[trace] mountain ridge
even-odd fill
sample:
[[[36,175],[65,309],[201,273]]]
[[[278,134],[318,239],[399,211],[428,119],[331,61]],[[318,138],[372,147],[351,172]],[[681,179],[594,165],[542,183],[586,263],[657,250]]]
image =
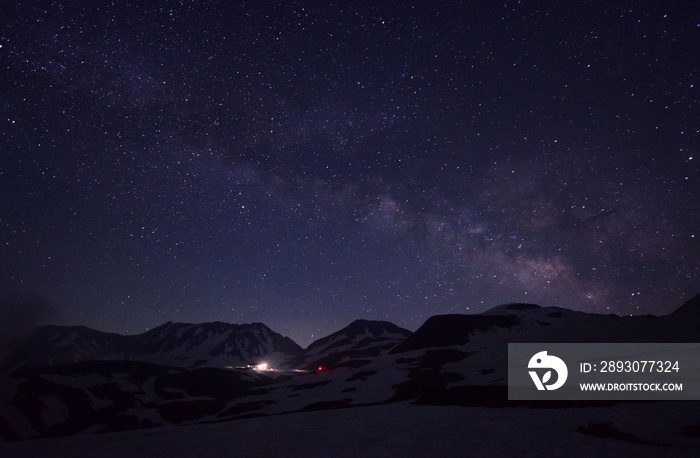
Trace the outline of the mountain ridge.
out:
[[[384,354],[413,333],[390,322],[358,319],[336,332],[312,342],[301,355],[286,362],[286,366],[309,370],[321,367],[360,367],[369,363],[372,359]]]
[[[222,366],[255,363],[264,358],[277,363],[301,353],[302,348],[288,337],[278,334],[262,323],[242,324],[231,324],[220,322],[195,324],[167,322],[141,334],[125,335],[100,331],[84,326],[68,326],[48,325],[36,327],[29,337],[19,344],[0,366],[0,371],[7,372],[23,368],[68,364],[83,361],[136,360],[169,366],[194,367],[205,365]]]
[[[427,347],[445,347],[468,344],[470,339],[485,332],[499,332],[515,342],[535,336],[544,341],[568,341],[573,337],[590,341],[626,341],[626,336],[616,332],[617,325],[611,322],[632,323],[650,339],[673,342],[694,337],[686,323],[700,318],[700,293],[687,301],[674,312],[661,316],[644,315],[622,316],[581,312],[559,307],[544,307],[536,304],[510,303],[499,305],[477,314],[457,314],[435,315],[429,318],[414,333],[387,321],[357,319],[338,331],[316,340],[304,348],[260,322],[238,324],[218,321],[204,323],[166,322],[140,334],[128,335],[96,330],[82,325],[46,325],[37,327],[0,365],[0,373],[28,367],[51,366],[85,361],[116,360],[137,360],[170,366],[187,367],[211,366],[220,367],[263,362],[276,366],[312,370],[318,367],[360,367],[383,354],[396,354]],[[575,332],[559,331],[566,322]],[[589,332],[576,331],[589,326]]]
[[[44,327],[44,341],[30,340],[30,348],[55,347],[53,366],[33,367],[25,364],[24,369],[0,374],[0,436],[14,440],[238,419],[260,416],[406,402],[425,405],[482,406],[497,407],[520,406],[507,400],[508,344],[522,342],[697,342],[697,328],[700,321],[700,297],[696,296],[670,315],[621,317],[614,315],[589,314],[557,307],[542,307],[531,304],[505,304],[477,315],[433,315],[414,334],[389,322],[358,320],[303,349],[294,346],[292,355],[283,352],[283,337],[263,325],[193,324],[166,323],[149,331],[145,337],[108,334],[102,344],[92,338],[101,333],[84,327]],[[236,370],[230,366],[235,354],[249,356],[265,352],[264,362],[281,361],[289,370]],[[123,341],[134,345],[143,342],[159,352],[141,354],[133,348],[118,347]],[[61,363],[61,357],[71,362],[77,349],[87,356],[112,359]],[[583,406],[574,402],[560,406]]]

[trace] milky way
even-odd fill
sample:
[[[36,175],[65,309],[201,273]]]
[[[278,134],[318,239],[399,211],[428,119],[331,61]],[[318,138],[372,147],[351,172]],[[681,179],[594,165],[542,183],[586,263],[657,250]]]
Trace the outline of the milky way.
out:
[[[0,99],[0,289],[45,298],[58,312],[53,321],[124,333],[138,333],[166,321],[262,322],[304,345],[359,318],[388,320],[413,330],[432,314],[477,313],[505,302],[528,302],[598,313],[667,314],[700,290],[700,166],[700,9],[691,2],[655,5],[635,2],[380,2],[376,5],[276,2],[38,2],[16,1],[2,5]]]

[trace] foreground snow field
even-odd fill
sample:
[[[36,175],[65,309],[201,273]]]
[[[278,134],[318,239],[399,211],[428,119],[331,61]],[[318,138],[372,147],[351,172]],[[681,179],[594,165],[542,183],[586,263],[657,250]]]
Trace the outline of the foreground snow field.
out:
[[[271,416],[209,424],[136,430],[116,433],[35,440],[0,444],[0,456],[17,458],[47,456],[54,458],[69,457],[190,457],[194,458],[244,456],[535,456],[560,457],[577,456],[616,457],[700,457],[700,438],[687,434],[688,418],[700,423],[700,404],[688,402],[627,403],[599,408],[555,408],[551,409],[417,406],[406,403]],[[578,427],[610,422],[623,438],[598,437],[577,432]]]

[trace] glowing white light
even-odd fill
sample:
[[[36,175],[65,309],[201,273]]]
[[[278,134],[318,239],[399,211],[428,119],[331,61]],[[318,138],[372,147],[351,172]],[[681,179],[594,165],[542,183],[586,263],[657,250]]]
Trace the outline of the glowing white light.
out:
[[[268,364],[266,363],[261,363],[256,366],[255,365],[256,370],[262,371],[266,371],[268,368]]]

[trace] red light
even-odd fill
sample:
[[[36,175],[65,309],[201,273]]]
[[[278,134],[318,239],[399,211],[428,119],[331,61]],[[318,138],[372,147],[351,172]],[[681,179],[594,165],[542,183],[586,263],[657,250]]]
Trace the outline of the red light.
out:
[[[323,371],[323,367],[322,366],[318,366],[318,371]]]

